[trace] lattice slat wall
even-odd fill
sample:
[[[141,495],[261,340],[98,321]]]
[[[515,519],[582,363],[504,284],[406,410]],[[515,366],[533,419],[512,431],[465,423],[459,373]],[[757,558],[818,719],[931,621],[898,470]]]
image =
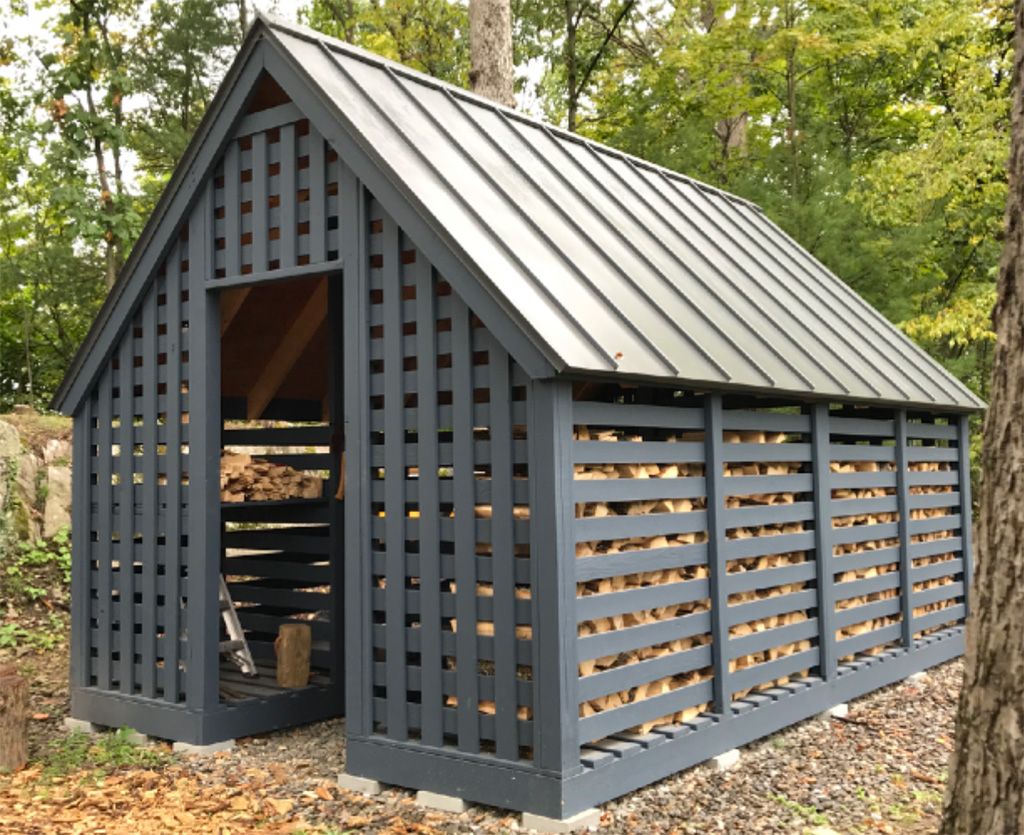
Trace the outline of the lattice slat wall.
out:
[[[82,421],[88,432],[87,470],[88,538],[76,534],[76,549],[83,544],[88,548],[88,642],[76,643],[78,684],[177,703],[185,699],[187,645],[185,615],[188,593],[189,546],[188,541],[190,392],[189,387],[189,243],[183,231],[105,367],[85,405]]]
[[[370,472],[373,650],[373,731],[394,740],[418,739],[429,745],[451,744],[465,752],[490,751],[505,759],[529,758],[532,741],[532,629],[525,377],[506,352],[375,201],[369,201],[369,322]]]
[[[228,278],[338,260],[339,254],[339,194],[340,162],[336,153],[305,118],[294,123],[239,137],[231,141],[217,168],[214,183],[214,265],[216,278]]]
[[[721,717],[741,713],[846,670],[936,630],[961,623],[965,615],[959,471],[962,461],[957,422],[859,409],[816,407],[731,408],[719,398],[651,390],[612,388],[573,403],[573,480],[579,724],[584,763],[595,767],[630,742],[647,747]],[[909,630],[902,620],[913,609]]]

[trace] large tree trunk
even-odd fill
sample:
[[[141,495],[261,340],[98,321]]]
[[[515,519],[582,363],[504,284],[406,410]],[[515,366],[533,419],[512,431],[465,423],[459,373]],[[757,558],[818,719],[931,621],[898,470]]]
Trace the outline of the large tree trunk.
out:
[[[469,7],[471,68],[469,76],[472,91],[510,107],[514,105],[513,68],[511,12],[509,0],[470,0]]]
[[[1024,538],[1024,285],[1024,96],[1021,89],[1024,66],[1024,2],[1017,0],[1014,9],[1016,34],[1012,99],[1012,128],[1005,244],[1000,270],[994,324],[997,335],[989,409],[985,423],[979,549],[968,640],[965,680],[960,698],[955,747],[951,765],[942,832],[946,835],[1024,833]]]
[[[25,765],[27,758],[27,727],[29,694],[28,681],[20,676],[12,665],[1,665],[0,670],[0,773],[18,770]]]

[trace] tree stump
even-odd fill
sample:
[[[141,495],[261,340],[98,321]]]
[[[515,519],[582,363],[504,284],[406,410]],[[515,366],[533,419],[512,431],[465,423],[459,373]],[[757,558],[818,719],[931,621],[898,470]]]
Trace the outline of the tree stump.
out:
[[[19,675],[14,665],[0,665],[0,772],[15,771],[23,767],[27,761],[27,725],[29,698],[29,690],[28,681]]]
[[[276,678],[279,685],[288,688],[305,687],[309,682],[311,651],[311,629],[308,624],[290,623],[280,625],[279,633],[274,645],[277,658]]]

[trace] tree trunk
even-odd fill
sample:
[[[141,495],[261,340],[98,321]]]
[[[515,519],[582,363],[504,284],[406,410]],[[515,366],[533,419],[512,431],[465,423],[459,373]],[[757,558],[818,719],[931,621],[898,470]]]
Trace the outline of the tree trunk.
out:
[[[27,761],[27,727],[29,692],[28,681],[20,676],[13,665],[0,666],[0,773],[17,770],[24,766]]]
[[[1024,98],[1021,91],[1024,66],[1024,0],[1016,0],[1015,5],[1015,43],[1010,164],[1004,252],[1000,266],[993,326],[997,334],[989,408],[985,424],[978,561],[968,631],[965,679],[959,702],[956,737],[941,832],[952,835],[1024,832],[1024,638],[1024,433],[1020,430],[1024,404],[1024,162]]]
[[[513,67],[511,15],[510,0],[470,0],[469,9],[471,67],[469,77],[471,90],[509,107],[514,106]]]

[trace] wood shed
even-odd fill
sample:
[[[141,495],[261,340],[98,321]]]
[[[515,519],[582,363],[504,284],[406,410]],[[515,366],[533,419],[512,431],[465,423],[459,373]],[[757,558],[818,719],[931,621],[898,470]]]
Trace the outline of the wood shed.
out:
[[[72,715],[85,720],[199,744],[345,714],[348,773],[560,819],[961,653],[969,596],[971,541],[968,415],[984,405],[748,202],[535,120],[309,30],[259,18],[72,366],[55,403],[74,418]],[[309,624],[312,674],[304,687],[277,685],[273,645],[282,624]],[[240,647],[252,655],[253,670],[237,664]]]

